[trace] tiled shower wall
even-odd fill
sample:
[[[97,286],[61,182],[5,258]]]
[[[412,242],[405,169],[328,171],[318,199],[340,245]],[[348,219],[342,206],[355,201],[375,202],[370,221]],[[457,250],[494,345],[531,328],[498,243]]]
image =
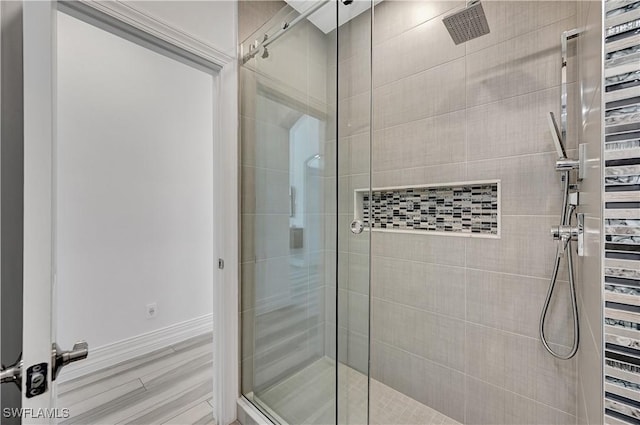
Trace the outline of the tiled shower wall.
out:
[[[545,351],[538,338],[538,319],[548,286],[556,247],[548,229],[559,222],[561,191],[559,176],[553,168],[556,157],[546,120],[549,110],[559,116],[560,92],[560,33],[577,26],[576,2],[512,1],[483,1],[491,33],[455,47],[442,23],[442,17],[464,2],[385,1],[376,6],[373,45],[373,109],[372,182],[373,188],[498,179],[502,182],[502,237],[496,240],[427,235],[372,232],[371,376],[459,421],[471,424],[575,424],[577,412],[576,360],[557,361]],[[348,320],[343,331],[348,337],[346,346],[348,362],[357,369],[366,369],[368,252],[348,230],[348,223],[353,216],[353,190],[368,187],[369,93],[367,41],[345,35],[340,39],[339,70],[339,123],[340,194],[340,238],[349,241],[347,253],[341,259],[344,305]],[[546,328],[553,342],[564,346],[571,345],[571,322],[566,273],[562,274]],[[569,150],[576,157],[576,131],[580,109],[570,105]],[[349,33],[366,33],[370,17],[365,13],[350,23]],[[570,93],[576,92],[575,47],[570,58]]]
[[[577,268],[578,295],[581,338],[579,351],[577,355],[578,368],[577,411],[579,424],[603,424],[602,363],[602,335],[603,325],[602,310],[603,306],[602,291],[602,162],[602,94],[601,90],[602,74],[602,1],[579,1],[577,18],[581,32],[575,42],[577,46],[578,79],[579,89],[575,100],[582,105],[582,114],[578,124],[579,142],[586,144],[586,177],[581,184],[580,212],[585,213],[586,244],[584,257],[578,257]]]
[[[640,85],[640,33],[640,2],[624,2],[608,0],[604,2],[605,15],[604,26],[605,43],[604,82],[603,93],[605,114],[604,173],[605,177],[604,208],[605,257],[604,262],[604,297],[605,301],[604,320],[604,390],[605,423],[613,425],[638,423],[640,412],[640,306],[638,287],[640,283]]]

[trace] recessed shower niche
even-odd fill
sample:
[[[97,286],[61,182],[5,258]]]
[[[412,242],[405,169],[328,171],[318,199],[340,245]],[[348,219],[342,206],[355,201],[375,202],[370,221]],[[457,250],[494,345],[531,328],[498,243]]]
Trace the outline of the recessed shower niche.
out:
[[[453,236],[500,238],[500,180],[446,183],[442,184],[393,187],[366,189],[355,189],[354,194],[354,202],[355,220],[361,220],[365,229],[370,229],[374,231],[430,233]]]

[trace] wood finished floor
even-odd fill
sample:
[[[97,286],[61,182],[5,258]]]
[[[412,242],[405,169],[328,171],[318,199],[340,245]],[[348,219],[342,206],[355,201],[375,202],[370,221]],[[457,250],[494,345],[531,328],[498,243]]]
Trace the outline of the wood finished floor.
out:
[[[124,424],[139,425],[154,425],[171,424],[175,425],[214,424],[212,398],[213,381],[212,334],[206,334],[129,361],[58,385],[58,408],[70,408],[70,417],[61,424],[108,425]]]

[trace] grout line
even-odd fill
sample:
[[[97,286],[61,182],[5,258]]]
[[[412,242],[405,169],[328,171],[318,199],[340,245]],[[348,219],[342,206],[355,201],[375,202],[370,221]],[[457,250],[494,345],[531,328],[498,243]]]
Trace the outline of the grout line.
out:
[[[465,378],[465,383],[467,377],[476,380],[504,391],[518,396],[533,402],[544,406],[559,412],[572,416],[576,416],[576,415],[562,410],[542,402],[513,391],[482,379],[467,373],[424,357],[421,356],[385,342],[378,339],[374,339],[377,343],[381,344],[414,357],[421,359],[454,372],[461,375]],[[465,366],[466,368],[466,361]]]
[[[473,267],[469,267],[464,265],[451,265],[447,264],[424,261],[408,259],[403,258],[386,256],[374,254],[372,257],[375,258],[379,258],[387,260],[393,260],[406,262],[439,266],[452,268],[465,269],[476,271],[510,276],[517,277],[522,277],[535,279],[542,280],[548,280],[547,276],[543,277],[513,273],[503,272],[486,269],[482,269]],[[365,254],[354,254],[355,255],[367,255]],[[557,216],[549,216],[554,218]]]
[[[417,307],[396,302],[389,300],[376,297],[371,298],[390,304],[420,312],[424,312],[436,316],[447,319],[453,319],[456,321],[480,327],[487,329],[494,330],[513,336],[522,337],[530,340],[539,341],[541,340],[539,338],[499,328],[494,327],[483,323],[471,321],[454,316],[447,315],[442,313],[422,309]],[[566,348],[571,348],[562,344],[554,343],[552,344],[555,345]],[[360,333],[353,331],[349,330],[351,332]],[[466,328],[465,330],[465,338],[466,336]]]
[[[528,32],[516,35],[510,38],[498,41],[493,44],[484,47],[480,49],[469,52],[467,52],[465,43],[465,53],[461,56],[425,69],[419,70],[400,78],[374,87],[374,90],[378,89],[405,79],[433,69],[460,59],[466,59],[471,56],[476,55],[488,49],[495,49],[501,45],[522,37],[531,36],[532,33],[541,32],[563,21],[567,21],[576,17],[576,13],[565,17],[536,28]],[[436,16],[413,27],[389,39],[386,39],[385,42],[405,33],[438,17]],[[373,46],[373,49],[377,48],[385,43],[383,42]],[[357,54],[347,58],[352,60],[358,56]],[[578,82],[576,81],[571,81],[571,83]]]

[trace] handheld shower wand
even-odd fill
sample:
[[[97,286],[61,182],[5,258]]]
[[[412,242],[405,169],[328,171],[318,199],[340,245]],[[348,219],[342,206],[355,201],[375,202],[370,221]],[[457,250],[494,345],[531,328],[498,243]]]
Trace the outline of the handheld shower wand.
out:
[[[541,314],[539,325],[539,331],[542,343],[547,351],[558,359],[567,360],[575,356],[579,345],[579,330],[578,313],[575,278],[573,267],[573,254],[571,242],[581,237],[581,223],[576,227],[571,227],[570,222],[578,203],[577,192],[570,193],[570,171],[579,168],[579,162],[568,158],[566,153],[561,134],[552,111],[547,118],[551,133],[558,156],[556,163],[556,170],[561,172],[563,196],[561,219],[560,225],[551,229],[551,234],[558,242],[551,280]],[[544,327],[546,318],[557,280],[561,261],[566,254],[572,308],[574,340],[570,352],[564,355],[554,351],[547,340]]]
[[[559,158],[567,158],[566,152],[564,147],[561,141],[562,136],[560,130],[557,125],[553,112],[549,112],[549,114],[547,117],[548,123],[554,144]]]

